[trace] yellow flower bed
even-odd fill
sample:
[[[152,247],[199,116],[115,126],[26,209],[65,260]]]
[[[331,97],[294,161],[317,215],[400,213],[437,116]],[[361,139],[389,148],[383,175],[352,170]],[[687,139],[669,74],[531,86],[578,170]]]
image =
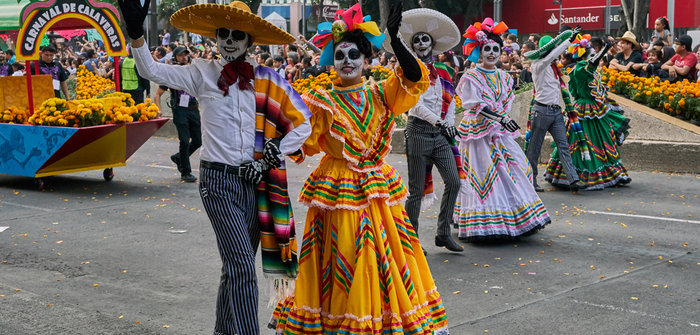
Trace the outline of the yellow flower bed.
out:
[[[310,91],[315,90],[322,88],[328,90],[332,88],[332,82],[337,79],[337,75],[335,71],[331,71],[330,75],[325,73],[323,73],[315,77],[314,76],[304,79],[298,79],[292,83],[292,87],[296,90],[299,95],[302,95]]]
[[[156,117],[158,112],[157,106],[148,99],[142,104],[135,104],[130,94],[118,92],[107,95],[101,99],[94,98],[69,101],[57,98],[52,98],[44,101],[32,116],[28,111],[23,111],[13,107],[3,112],[0,122],[6,123],[69,127],[81,127],[142,121],[147,121]]]
[[[622,72],[612,69],[604,68],[601,80],[611,88],[611,92],[622,95],[626,95],[634,101],[645,104],[653,108],[660,108],[665,112],[672,115],[678,115],[690,119],[700,120],[700,83],[696,82],[691,82],[685,79],[682,82],[670,83],[666,81],[661,81],[659,77],[647,78],[639,77],[635,76],[628,72]]]
[[[104,92],[110,90],[115,89],[115,84],[112,80],[98,76],[86,69],[84,65],[80,65],[78,70],[76,82],[76,93],[77,99],[87,99],[98,96]]]

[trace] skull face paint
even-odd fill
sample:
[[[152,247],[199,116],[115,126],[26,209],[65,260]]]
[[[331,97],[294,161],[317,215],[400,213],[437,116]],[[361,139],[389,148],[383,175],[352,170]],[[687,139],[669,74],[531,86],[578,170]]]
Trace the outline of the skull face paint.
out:
[[[482,45],[481,54],[484,65],[494,66],[498,62],[501,51],[500,45],[492,40],[490,40]]]
[[[223,59],[229,62],[233,61],[245,54],[250,38],[248,34],[242,31],[225,28],[217,28],[217,47]]]
[[[426,33],[420,32],[414,35],[411,42],[412,48],[418,58],[425,63],[426,63],[432,60],[433,44],[433,40],[432,36]]]
[[[358,50],[357,44],[350,42],[341,42],[335,47],[334,60],[334,66],[339,77],[343,80],[351,80],[361,76],[365,59],[365,55]]]

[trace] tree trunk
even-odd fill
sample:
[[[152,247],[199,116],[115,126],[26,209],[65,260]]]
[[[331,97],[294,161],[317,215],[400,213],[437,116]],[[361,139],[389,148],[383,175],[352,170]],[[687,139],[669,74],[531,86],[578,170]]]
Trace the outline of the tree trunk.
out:
[[[159,34],[157,26],[158,19],[157,14],[157,6],[156,1],[151,1],[150,18],[150,23],[149,21],[150,26],[149,31],[150,34],[149,39],[149,46],[155,46],[159,45],[158,36]]]
[[[624,23],[626,23],[627,30],[632,30],[633,28],[633,9],[634,9],[633,5],[630,0],[621,0],[621,6],[623,10],[624,19]],[[619,32],[622,32],[622,28],[621,31]]]
[[[379,7],[380,21],[380,31],[384,31],[387,25],[387,23],[389,16],[389,8],[390,10],[389,0],[378,0]]]
[[[637,37],[639,42],[646,27],[646,17],[649,11],[650,1],[646,0],[635,0],[634,21],[634,27],[632,31]]]

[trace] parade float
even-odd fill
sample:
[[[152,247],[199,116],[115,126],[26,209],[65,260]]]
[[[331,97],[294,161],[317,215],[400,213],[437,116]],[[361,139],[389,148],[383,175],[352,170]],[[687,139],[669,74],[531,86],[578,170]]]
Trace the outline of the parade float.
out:
[[[92,170],[103,170],[103,178],[109,182],[114,176],[113,167],[125,166],[130,156],[146,142],[169,119],[157,118],[158,108],[147,99],[145,103],[136,105],[129,94],[119,92],[119,58],[127,55],[126,44],[119,23],[119,11],[107,2],[88,0],[51,0],[30,2],[23,8],[19,17],[21,25],[17,38],[16,60],[34,62],[34,73],[27,68],[27,76],[0,77],[0,173],[35,178],[35,188],[43,189],[43,177]],[[78,72],[77,100],[66,101],[55,97],[52,75],[39,74],[39,52],[40,40],[50,28],[57,29],[76,29],[95,28],[102,38],[106,53],[115,59],[115,81],[97,77],[82,67]]]

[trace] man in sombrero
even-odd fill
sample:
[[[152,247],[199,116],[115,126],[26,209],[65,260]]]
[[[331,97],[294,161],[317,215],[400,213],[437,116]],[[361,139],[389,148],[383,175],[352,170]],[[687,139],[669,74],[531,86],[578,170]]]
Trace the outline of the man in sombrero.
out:
[[[195,59],[191,65],[177,67],[160,64],[153,60],[144,41],[143,23],[150,6],[150,0],[119,0],[138,71],[144,78],[188,93],[199,101],[201,110],[202,144],[200,171],[200,196],[215,232],[223,265],[216,308],[215,334],[259,335],[257,277],[255,271],[255,255],[262,238],[263,272],[271,287],[278,287],[277,293],[284,295],[283,287],[295,279],[297,272],[297,251],[291,207],[289,203],[283,156],[298,151],[310,133],[309,110],[291,86],[272,69],[257,65],[253,59],[246,59],[246,49],[253,44],[286,44],[295,41],[292,36],[256,15],[243,2],[235,1],[229,5],[199,4],[186,7],[173,14],[170,21],[172,25],[182,30],[216,39],[221,58],[213,60]]]
[[[559,35],[554,38],[547,36],[542,37],[539,42],[539,49],[527,52],[523,55],[532,61],[530,69],[534,86],[534,94],[528,119],[525,147],[527,158],[531,164],[533,185],[537,192],[545,191],[537,184],[538,164],[542,145],[547,131],[551,134],[559,152],[561,162],[568,178],[570,190],[575,191],[586,188],[580,181],[572,161],[567,140],[567,128],[559,102],[561,92],[570,111],[570,98],[562,77],[562,73],[555,63],[561,53],[566,51],[581,30],[580,25],[573,29],[567,26]]]
[[[442,63],[435,62],[433,57],[451,49],[460,42],[460,31],[449,17],[437,11],[424,8],[403,11],[400,35],[419,60],[423,62],[430,72],[430,85],[427,91],[421,95],[417,104],[408,111],[408,122],[405,130],[407,158],[409,174],[409,194],[406,204],[406,210],[414,229],[418,232],[420,211],[431,206],[436,197],[433,191],[432,174],[432,166],[436,166],[444,182],[444,190],[438,218],[435,245],[456,252],[462,252],[463,248],[451,238],[451,224],[456,200],[461,187],[460,178],[467,178],[462,169],[456,140],[454,88],[452,81],[453,69]],[[393,53],[390,41],[385,41],[384,48]]]

